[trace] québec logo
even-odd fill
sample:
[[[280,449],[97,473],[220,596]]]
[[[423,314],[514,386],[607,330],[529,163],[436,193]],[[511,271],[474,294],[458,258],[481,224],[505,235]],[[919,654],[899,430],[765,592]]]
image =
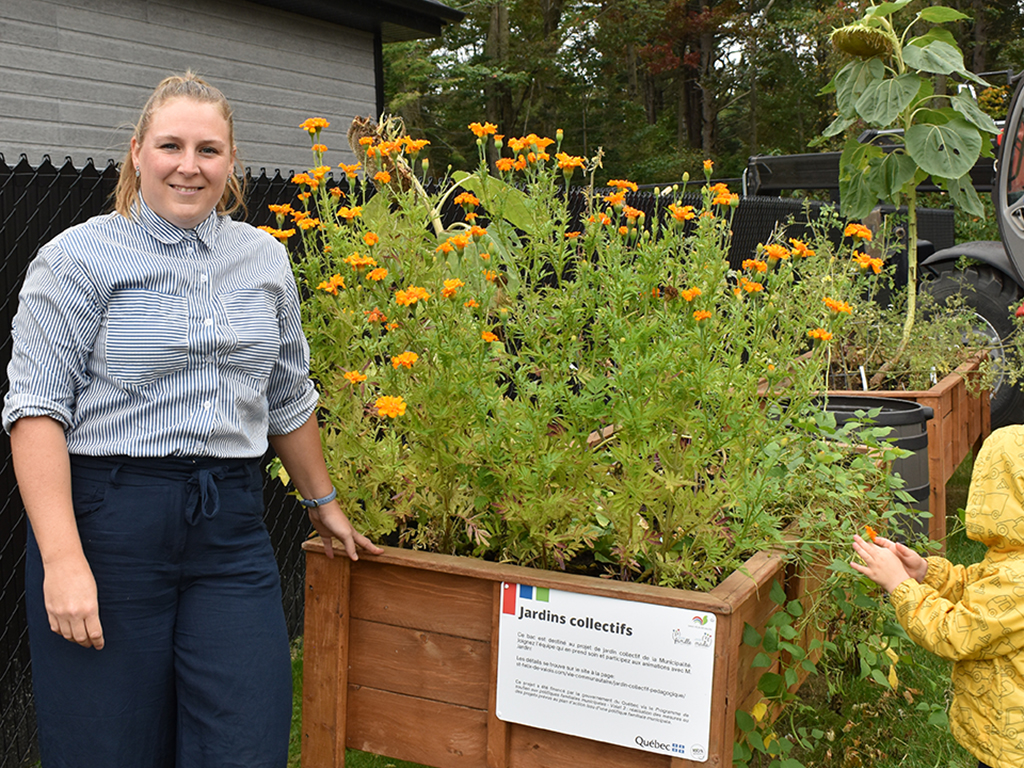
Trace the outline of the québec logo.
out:
[[[646,739],[638,735],[635,739],[635,743],[640,747],[648,749],[670,750],[670,746],[655,739]]]

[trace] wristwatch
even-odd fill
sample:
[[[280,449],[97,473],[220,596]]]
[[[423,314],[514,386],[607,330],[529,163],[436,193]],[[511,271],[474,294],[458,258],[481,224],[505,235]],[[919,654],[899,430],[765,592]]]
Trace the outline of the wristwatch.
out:
[[[321,498],[311,499],[299,498],[299,504],[307,508],[316,508],[324,505],[335,499],[337,495],[337,489],[333,487],[332,488],[329,494]]]

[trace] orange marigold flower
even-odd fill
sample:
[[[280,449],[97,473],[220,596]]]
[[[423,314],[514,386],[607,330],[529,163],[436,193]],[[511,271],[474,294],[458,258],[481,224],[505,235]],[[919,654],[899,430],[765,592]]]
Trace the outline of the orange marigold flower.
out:
[[[791,237],[789,241],[792,246],[792,253],[797,256],[802,258],[813,257],[815,254],[815,250],[811,249],[802,241]]]
[[[483,271],[483,275],[486,280],[490,282],[496,282],[498,275],[494,270],[484,269]]]
[[[374,180],[379,183],[384,184],[389,184],[391,181],[391,176],[389,172],[383,170],[378,172],[374,176]]]
[[[459,205],[471,210],[480,204],[480,200],[476,196],[469,192],[463,192],[454,199],[454,204]]]
[[[282,242],[284,242],[289,238],[295,234],[296,230],[291,228],[284,230],[266,226],[261,226],[257,229],[263,230]]]
[[[830,297],[824,297],[823,301],[830,310],[837,313],[841,313],[852,314],[852,307],[847,302],[834,299]]]
[[[307,173],[299,173],[292,176],[291,182],[297,184],[310,186],[314,187],[318,186],[318,181],[312,177]]]
[[[307,192],[298,193],[297,198],[300,202],[304,202],[311,197],[311,193],[307,191]]]
[[[499,340],[498,336],[492,332],[488,331],[484,331],[481,335],[482,340],[486,342],[495,342]]]
[[[807,332],[808,336],[816,341],[824,342],[830,340],[834,337],[832,333],[822,328],[817,328]]]
[[[739,199],[737,194],[727,192],[723,192],[716,195],[712,201],[713,205],[730,206],[738,203]]]
[[[384,280],[388,273],[388,269],[381,267],[379,267],[372,270],[366,275],[367,279],[377,282]]]
[[[382,396],[377,399],[375,403],[379,416],[382,417],[396,418],[398,416],[404,415],[407,409],[407,404],[401,396]]]
[[[371,257],[362,255],[358,252],[354,252],[344,259],[344,262],[348,264],[356,270],[361,270],[370,267],[377,267],[377,262]]]
[[[369,136],[365,136],[360,138],[358,143],[363,147],[367,147],[371,145],[376,141],[375,137]]]
[[[468,128],[479,138],[495,134],[497,130],[496,124],[488,123],[482,124],[478,122],[474,122],[469,124]]]
[[[709,310],[696,310],[693,314],[694,319],[698,322],[711,318],[712,314]]]
[[[323,281],[316,287],[319,289],[337,296],[338,288],[345,289],[345,282],[343,277],[339,274],[336,274],[331,277],[329,281]]]
[[[509,172],[513,169],[515,162],[512,158],[503,157],[498,159],[495,163],[497,170],[501,172]]]
[[[490,260],[491,257],[489,253],[485,252],[479,254],[479,258],[482,260]]]
[[[768,268],[768,264],[763,261],[755,259],[747,259],[742,262],[742,269],[750,269],[760,273],[766,272]]]
[[[381,141],[376,148],[380,153],[382,157],[388,157],[394,153],[398,153],[402,150],[402,145],[400,141]]]
[[[740,287],[748,293],[756,293],[764,291],[764,286],[759,282],[749,280],[744,277],[740,277]]]
[[[304,219],[297,221],[298,226],[305,231],[318,227],[321,223],[319,219],[315,218],[304,218]]]
[[[464,282],[457,278],[445,280],[442,292],[442,296],[445,298],[453,298],[459,288],[465,286]]]
[[[621,236],[625,236],[629,233],[629,229],[627,226],[623,225],[618,228],[618,231]]]
[[[696,216],[693,206],[688,205],[684,206],[679,206],[672,202],[668,207],[676,222],[682,222],[694,219]]]
[[[339,168],[343,171],[348,178],[352,179],[356,178],[357,174],[361,167],[361,162],[358,162],[352,165],[347,165],[343,163],[339,164]]]
[[[583,169],[585,164],[584,158],[577,156],[571,156],[564,152],[557,152],[556,157],[559,169],[570,172],[577,168]]]
[[[727,184],[723,182],[719,182],[709,186],[709,191],[716,195],[727,193],[730,191]]]
[[[712,160],[708,159],[703,160],[703,167],[706,173],[712,170],[714,164]]]
[[[309,118],[301,123],[299,127],[305,130],[312,135],[320,131],[321,129],[329,127],[329,122],[323,118],[317,117],[315,118]]]
[[[403,366],[411,370],[412,365],[418,360],[418,354],[410,351],[407,351],[392,357],[391,361],[394,369],[397,369]]]
[[[340,187],[331,187],[328,192],[334,197],[338,199],[342,198],[344,195],[344,193]]]
[[[367,321],[371,323],[378,322],[383,323],[387,322],[387,316],[376,307],[373,310],[365,312]]]
[[[464,303],[464,307],[469,308],[476,308],[480,305],[473,299],[469,299]]]
[[[769,261],[784,260],[790,257],[790,251],[784,246],[773,243],[762,247]]]
[[[282,216],[286,215],[292,212],[293,210],[292,206],[288,204],[271,204],[267,206],[271,212],[277,215]]]
[[[634,192],[638,192],[638,184],[628,180],[614,179],[608,181],[608,186],[619,189],[623,191],[628,190]]]
[[[526,157],[520,154],[516,159],[513,165],[514,170],[521,171],[525,169],[528,165]]]
[[[629,220],[641,220],[645,218],[645,215],[643,211],[629,206],[624,206],[623,213]]]
[[[603,200],[610,205],[617,207],[623,205],[625,201],[625,191],[620,191],[606,195]]]
[[[865,532],[869,539],[874,543],[879,534],[869,525],[865,525]]]
[[[858,239],[871,242],[873,235],[871,231],[868,227],[858,223],[849,223],[844,231],[844,236]]]
[[[322,180],[331,170],[331,166],[319,166],[309,170],[308,173],[314,178],[318,181]]]
[[[882,259],[874,258],[862,252],[854,251],[852,257],[859,267],[863,270],[871,269],[876,275],[880,274],[883,264]]]
[[[480,241],[487,233],[487,229],[483,227],[476,225],[472,225],[469,231],[470,236],[476,241]]]
[[[440,252],[446,254],[451,253],[454,249],[453,245],[449,239],[439,245],[435,250],[435,252]]]
[[[565,233],[565,239],[574,239],[578,238],[582,233],[578,231],[571,231]]]
[[[431,143],[429,140],[422,139],[414,140],[406,137],[404,141],[405,145],[405,151],[411,155],[415,155]]]
[[[363,236],[363,240],[366,245],[371,247],[379,243],[380,238],[376,233],[372,232],[366,232]]]
[[[684,289],[680,292],[680,296],[690,303],[694,299],[702,294],[701,289],[696,287]]]
[[[336,214],[338,218],[342,218],[349,222],[353,221],[356,218],[361,217],[362,213],[362,206],[343,207],[345,206],[339,208]]]
[[[399,328],[399,324],[397,322],[393,322],[384,326],[386,331],[393,331]]]
[[[396,303],[402,306],[411,306],[415,304],[419,301],[425,301],[430,298],[430,294],[423,288],[418,286],[410,285],[406,290],[396,290],[395,295]]]
[[[363,374],[358,371],[348,371],[342,376],[347,380],[354,385],[367,380],[367,376]]]

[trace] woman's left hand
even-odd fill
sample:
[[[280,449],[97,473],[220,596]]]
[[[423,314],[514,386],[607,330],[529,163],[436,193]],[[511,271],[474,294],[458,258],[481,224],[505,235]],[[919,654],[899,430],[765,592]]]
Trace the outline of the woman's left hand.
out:
[[[333,557],[332,539],[340,540],[347,554],[353,561],[358,559],[358,548],[373,554],[380,554],[384,551],[362,534],[356,531],[335,500],[327,504],[309,510],[309,516],[313,526],[325,542],[325,553],[329,558]]]

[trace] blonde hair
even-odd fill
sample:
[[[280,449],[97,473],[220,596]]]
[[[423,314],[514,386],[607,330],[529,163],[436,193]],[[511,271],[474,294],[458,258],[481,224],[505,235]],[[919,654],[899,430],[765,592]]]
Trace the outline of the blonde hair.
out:
[[[218,107],[228,126],[230,148],[234,149],[233,111],[223,93],[192,72],[187,70],[183,75],[169,76],[160,82],[148,99],[134,128],[133,138],[140,146],[149,129],[154,113],[171,100],[181,98],[190,99],[197,102],[213,104]],[[127,218],[131,218],[131,212],[139,196],[140,181],[133,166],[131,148],[123,161],[114,195],[114,209]],[[217,214],[230,214],[241,208],[246,214],[244,173],[233,171],[228,178],[224,192],[216,207]],[[236,155],[235,162],[237,170],[242,170]]]

